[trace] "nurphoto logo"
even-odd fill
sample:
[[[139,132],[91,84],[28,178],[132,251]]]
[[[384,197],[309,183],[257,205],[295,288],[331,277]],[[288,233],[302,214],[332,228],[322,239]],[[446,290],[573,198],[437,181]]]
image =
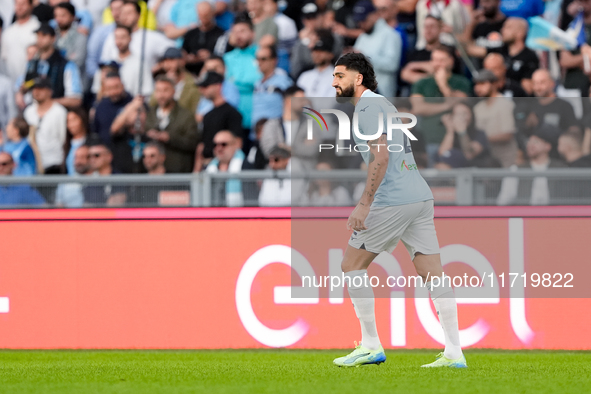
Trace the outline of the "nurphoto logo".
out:
[[[313,140],[313,128],[314,120],[322,130],[328,130],[328,125],[322,114],[332,114],[336,116],[338,121],[338,140],[347,141],[351,139],[351,128],[357,140],[367,141],[371,141],[380,137],[384,132],[384,112],[379,112],[376,121],[376,133],[369,135],[362,134],[359,129],[359,124],[358,113],[353,113],[352,126],[348,115],[342,111],[334,109],[321,109],[320,112],[308,107],[303,108],[309,112],[303,112],[310,117],[307,123],[307,140]],[[386,126],[387,140],[391,142],[393,130],[401,130],[404,134],[404,145],[396,144],[376,144],[379,150],[381,146],[385,146],[391,152],[396,152],[409,151],[410,147],[408,140],[416,141],[418,139],[408,130],[417,125],[417,119],[415,115],[407,113],[390,112],[386,114]],[[371,148],[366,144],[358,144],[347,147],[341,147],[330,144],[319,144],[319,150],[344,150],[360,152],[368,152]],[[410,119],[410,123],[401,123],[402,118]]]

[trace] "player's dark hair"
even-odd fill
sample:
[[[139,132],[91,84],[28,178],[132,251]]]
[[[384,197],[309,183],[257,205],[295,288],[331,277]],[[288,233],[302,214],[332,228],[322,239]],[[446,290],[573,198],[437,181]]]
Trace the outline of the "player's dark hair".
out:
[[[336,62],[335,66],[344,66],[348,70],[358,71],[363,77],[362,85],[374,92],[376,91],[378,85],[373,67],[369,59],[364,55],[360,53],[349,53],[341,56]]]
[[[132,4],[134,7],[138,15],[141,14],[141,7],[137,1],[128,0],[124,0],[123,5],[124,6],[128,4]]]

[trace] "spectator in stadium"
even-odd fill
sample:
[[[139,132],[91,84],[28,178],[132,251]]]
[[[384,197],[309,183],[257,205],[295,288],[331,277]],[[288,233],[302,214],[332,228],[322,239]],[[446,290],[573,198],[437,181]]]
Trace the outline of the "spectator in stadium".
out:
[[[48,0],[49,5],[52,7],[52,20],[49,22],[52,27],[57,28],[59,22],[56,17],[55,11],[57,7],[63,4],[68,4],[72,6],[74,11],[74,28],[87,39],[89,35],[93,28],[93,20],[92,16],[88,10],[82,7],[75,7],[71,4],[71,0]],[[101,0],[96,1],[100,2]]]
[[[283,103],[282,94],[284,90],[291,86],[293,82],[286,72],[282,69],[277,67],[278,61],[277,49],[272,45],[271,47],[260,47],[256,53],[256,58],[262,78],[255,84],[255,88],[253,96],[252,122],[253,130],[256,123],[263,118],[275,118],[281,116],[283,108]]]
[[[278,0],[265,0],[265,9],[267,14],[272,16],[275,23],[278,29],[277,43],[278,67],[289,73],[289,67],[291,50],[293,46],[298,38],[298,31],[294,20],[279,11]]]
[[[516,129],[515,120],[513,116],[515,105],[513,100],[504,97],[498,92],[497,85],[498,80],[494,74],[488,70],[480,70],[474,78],[474,90],[477,96],[485,99],[477,103],[474,108],[474,113],[476,120],[476,128],[485,132],[489,144],[492,156],[500,162],[502,166],[506,168],[515,164],[517,153]]]
[[[387,24],[400,35],[401,41],[401,56],[400,65],[402,66],[406,64],[409,49],[407,31],[399,23],[398,18],[399,8],[398,4],[399,0],[373,0],[373,3],[381,18],[384,19]]]
[[[241,149],[241,143],[232,132],[225,130],[220,130],[214,137],[214,159],[207,165],[206,172],[209,173],[237,173],[241,172],[245,156]],[[224,182],[215,182],[212,186],[212,200],[214,206],[223,206],[232,207],[243,206],[244,202],[244,198],[242,192],[242,182],[238,179],[229,179]]]
[[[484,59],[483,64],[483,68],[492,72],[497,77],[497,88],[502,95],[506,97],[527,97],[529,96],[521,86],[520,83],[512,79],[507,78],[507,68],[503,56],[499,53],[489,53]],[[525,100],[520,100],[520,102],[525,102]]]
[[[56,190],[55,201],[56,206],[60,207],[75,208],[82,208],[84,205],[83,185],[75,182],[59,184]],[[82,145],[75,150],[73,164],[74,162],[74,173],[69,175],[75,177],[92,175],[92,171],[89,162],[89,149],[88,145]]]
[[[2,144],[2,135],[0,132],[0,150],[10,154],[14,162],[13,175],[18,176],[31,176],[37,174],[37,165],[34,152],[27,139],[29,132],[29,126],[24,118],[20,117],[16,117],[11,120],[6,128],[7,141]]]
[[[535,52],[525,46],[525,41],[529,27],[527,21],[523,19],[514,17],[507,18],[501,29],[502,45],[498,47],[488,47],[473,45],[468,46],[467,50],[470,55],[482,58],[491,53],[498,53],[503,56],[506,69],[506,78],[520,85],[528,94],[532,94],[531,78],[534,71],[539,68],[539,60]]]
[[[4,130],[5,130],[10,120],[17,116],[17,108],[15,98],[14,85],[8,77],[0,73],[0,130]]]
[[[235,48],[223,56],[226,68],[225,78],[237,86],[240,94],[240,98],[238,109],[243,118],[242,123],[244,129],[249,129],[251,126],[251,118],[254,87],[256,82],[262,77],[256,65],[256,53],[257,47],[254,43],[254,32],[252,23],[247,15],[237,16],[232,29],[233,44]]]
[[[198,134],[197,125],[193,114],[186,109],[181,107],[174,98],[175,90],[175,82],[164,76],[159,76],[155,83],[155,94],[156,105],[151,107],[146,120],[146,136],[152,140],[157,141],[164,145],[166,150],[166,159],[165,166],[168,173],[183,173],[192,172],[194,164],[195,152],[198,141]]]
[[[287,89],[284,93],[284,101],[282,118],[269,119],[263,128],[260,140],[260,146],[265,156],[269,156],[274,146],[291,146],[292,155],[291,159],[295,164],[295,168],[305,170],[312,170],[316,163],[316,159],[318,155],[318,146],[320,139],[318,135],[313,135],[313,139],[307,140],[307,124],[303,112],[303,107],[309,104],[304,92],[299,86],[295,85]]]
[[[85,67],[86,75],[88,79],[92,79],[98,69],[99,63],[102,53],[104,44],[108,36],[114,32],[116,26],[120,20],[121,9],[123,4],[123,0],[110,0],[109,8],[113,18],[113,22],[95,28],[90,36],[87,45],[87,55]]]
[[[58,103],[67,108],[74,108],[80,106],[82,102],[82,85],[79,70],[76,64],[64,58],[55,47],[55,30],[47,24],[42,24],[37,31],[37,44],[38,52],[36,57],[27,64],[24,82],[18,94],[22,96],[16,101],[22,102],[22,97],[35,78],[42,77],[47,77],[47,81],[51,84],[52,93],[52,97]]]
[[[151,70],[147,62],[142,65],[141,72],[143,73],[141,91],[139,86],[141,58],[139,53],[132,53],[130,46],[132,39],[132,32],[128,27],[121,25],[117,25],[113,33],[114,40],[117,51],[115,57],[109,57],[105,53],[101,58],[100,66],[107,65],[115,63],[119,65],[118,72],[125,88],[133,97],[139,94],[146,96],[150,96],[153,91],[153,80]],[[93,89],[93,93],[99,93],[102,81],[99,75],[95,75]]]
[[[503,39],[500,32],[507,18],[500,10],[500,0],[480,0],[479,4],[479,8],[474,11],[473,16],[473,26],[471,38],[475,46],[489,50],[499,49],[503,44]]]
[[[425,47],[425,40],[423,26],[427,15],[432,15],[442,20],[443,24],[443,29],[440,39],[442,44],[452,46],[455,42],[453,35],[460,36],[469,32],[469,23],[471,19],[467,9],[460,0],[419,0],[416,6],[416,23],[417,37],[416,48],[421,49]]]
[[[137,96],[133,99],[123,90],[115,75],[108,79],[107,87],[110,91],[111,99],[104,99],[100,105],[100,120],[95,120],[99,115],[98,106],[94,124],[100,127],[102,140],[110,149],[114,155],[113,166],[123,173],[137,173],[144,172],[139,161],[141,156],[141,145],[146,139],[144,134],[147,109],[142,96]],[[136,128],[139,115],[139,130]]]
[[[344,38],[343,45],[346,51],[350,50],[358,36],[362,33],[362,30],[357,27],[353,17],[354,7],[356,6],[357,0],[345,0],[342,2],[337,4],[342,6],[331,10],[328,2],[323,3],[320,1],[316,2],[320,11],[324,14],[325,22],[324,20],[325,26],[331,28],[333,33]]]
[[[394,97],[397,91],[397,73],[400,67],[402,44],[402,40],[400,34],[389,26],[384,19],[381,18],[379,13],[370,0],[361,0],[355,5],[353,17],[357,24],[364,32],[357,37],[355,42],[354,49],[359,52],[370,58],[373,65],[378,83],[378,92],[387,97]]]
[[[35,33],[40,25],[38,18],[32,15],[33,10],[33,6],[30,0],[15,0],[14,5],[15,22],[11,24],[6,23],[7,27],[3,29],[0,48],[0,58],[5,64],[7,71],[7,75],[13,83],[17,82],[18,78],[22,76],[27,64],[27,48],[36,43],[37,37]]]
[[[85,206],[120,206],[124,205],[127,199],[127,192],[124,186],[108,184],[93,185],[89,184],[83,187],[84,203]],[[113,156],[107,145],[100,142],[90,145],[89,150],[89,159],[90,167],[93,176],[108,176],[119,173],[112,165]]]
[[[475,123],[475,115],[468,104],[460,102],[454,106],[451,113],[444,114],[442,117],[442,122],[447,130],[439,149],[439,158],[435,167],[439,169],[446,169],[466,167],[489,167],[491,163],[488,143],[486,134],[482,131],[478,129]]]
[[[142,0],[125,0],[123,1],[134,3],[139,5],[139,9],[140,13],[138,20],[138,27],[141,29],[145,28],[151,31],[156,30],[158,27],[155,13],[149,8],[146,1]],[[102,24],[106,25],[111,23],[114,21],[113,16],[109,7],[105,7],[103,11],[102,20]]]
[[[525,123],[530,129],[534,129],[543,123],[551,125],[558,128],[560,132],[573,131],[578,131],[579,129],[573,108],[570,103],[557,97],[555,91],[555,83],[548,70],[540,69],[533,73],[532,79],[532,83],[533,92],[537,99],[532,101],[530,112]]]
[[[236,85],[226,79],[222,83],[222,94],[226,102],[235,108],[238,108],[240,100],[240,94]],[[201,79],[208,72],[215,72],[223,76],[226,75],[225,70],[226,70],[224,60],[221,56],[213,55],[205,61],[201,74]],[[202,95],[197,108],[196,118],[198,123],[201,123],[205,114],[214,108],[213,102]]]
[[[190,30],[199,25],[200,20],[196,8],[199,3],[203,2],[203,0],[177,0],[171,8],[169,17],[170,23],[162,27],[163,33],[169,38],[174,40],[181,39],[181,40],[177,42],[181,46],[182,37]]]
[[[67,109],[52,98],[52,89],[50,81],[46,78],[38,78],[33,81],[32,92],[34,102],[24,110],[24,117],[29,125],[35,129],[33,140],[39,151],[40,161],[45,174],[63,174],[64,152],[63,148],[66,138],[67,130]]]
[[[497,198],[497,205],[525,204],[536,205],[549,205],[553,195],[560,192],[557,181],[549,181],[546,177],[540,176],[532,179],[521,179],[510,177],[503,179],[500,192]],[[529,138],[527,142],[527,149],[528,163],[521,165],[520,168],[527,168],[538,172],[542,172],[549,168],[562,168],[566,166],[562,161],[550,157],[550,153],[557,143],[560,133],[556,127],[546,124],[541,124]]]
[[[242,116],[233,106],[226,102],[223,92],[224,77],[214,71],[205,73],[198,82],[203,97],[209,100],[213,103],[213,109],[206,113],[203,118],[200,142],[197,147],[195,164],[193,170],[195,172],[200,172],[211,160],[214,156],[214,137],[220,130],[228,130],[241,142],[243,137],[242,120]]]
[[[56,31],[56,46],[64,55],[66,59],[75,63],[81,72],[84,70],[86,57],[87,45],[88,36],[78,31],[75,23],[76,17],[76,9],[70,2],[61,2],[54,6],[54,11],[55,21],[57,26]]]
[[[79,147],[85,144],[89,133],[88,126],[88,118],[85,110],[79,108],[69,110],[67,114],[67,131],[66,142],[64,151],[66,159],[65,158],[66,173],[73,176],[76,172],[74,163],[75,159],[75,153]]]
[[[423,78],[432,74],[433,72],[431,60],[431,54],[432,50],[440,46],[439,36],[440,36],[442,29],[442,23],[440,19],[428,14],[424,21],[423,27],[425,43],[425,47],[421,49],[415,49],[410,52],[408,56],[408,61],[402,70],[400,75],[402,80],[410,84],[413,84]]]
[[[562,50],[560,53],[560,64],[566,71],[564,82],[564,87],[568,89],[580,89],[581,96],[585,97],[589,95],[590,81],[589,76],[591,72],[590,66],[591,58],[587,55],[582,54],[580,48],[573,51]],[[582,28],[585,32],[585,40],[586,44],[591,44],[591,36],[589,33],[591,30],[591,0],[583,0],[576,3],[579,12],[583,11],[583,19],[584,25]]]
[[[324,14],[319,11],[317,5],[312,2],[304,5],[301,10],[303,27],[299,32],[299,37],[291,51],[290,64],[290,74],[294,80],[298,79],[302,72],[304,72],[315,67],[312,57],[312,50],[318,39],[317,31],[323,29]],[[333,58],[337,57],[341,54],[343,46],[343,37],[330,32],[333,38],[333,49],[332,47]]]
[[[0,185],[0,206],[8,206],[12,207],[17,206],[29,206],[44,205],[46,200],[33,188],[28,185],[22,184],[9,184],[7,185]],[[0,152],[0,177],[7,176],[12,176],[15,164],[11,155],[6,152]]]
[[[273,15],[269,15],[265,7],[265,0],[246,0],[246,8],[251,18],[254,29],[254,43],[259,44],[263,37],[269,35],[273,37],[276,43],[278,39],[278,27],[274,20]]]
[[[206,1],[202,1],[197,4],[197,12],[200,22],[198,26],[188,31],[184,37],[182,48],[186,54],[185,59],[187,70],[198,76],[206,60],[210,58],[214,51],[219,38],[224,35],[224,31],[220,27],[216,25],[215,18],[215,10],[212,4]]]
[[[125,0],[121,9],[119,24],[128,28],[131,30],[131,41],[129,45],[129,49],[132,54],[136,56],[141,56],[142,46],[142,38],[144,29],[139,27],[140,16],[141,12],[141,5],[137,2]],[[174,42],[166,37],[162,33],[151,30],[146,30],[145,43],[145,59],[148,69],[152,69],[167,48],[174,46]],[[101,55],[101,59],[113,59],[117,58],[119,51],[116,44],[113,32],[107,36],[103,48]]]
[[[343,185],[335,185],[333,181],[330,180],[330,176],[328,173],[326,179],[316,179],[311,182],[307,193],[303,194],[301,204],[305,206],[322,206],[326,207],[331,206],[349,206],[353,204],[349,193]],[[318,171],[325,171],[329,172],[334,168],[333,165],[327,162],[318,162],[315,168]]]
[[[453,74],[454,58],[453,48],[441,46],[432,50],[431,57],[433,75],[419,80],[412,86],[411,93],[413,113],[418,116],[422,116],[422,127],[427,145],[426,146],[430,167],[434,164],[440,144],[445,134],[445,128],[440,120],[442,114],[450,111],[459,98],[468,96],[472,92],[470,81],[462,75]]]
[[[568,132],[561,134],[558,140],[558,152],[566,163],[568,167],[591,168],[591,155],[584,155],[583,150],[583,137],[580,132],[568,131]]]
[[[104,77],[103,86],[103,98],[94,105],[93,130],[101,139],[105,144],[110,145],[111,141],[112,125],[117,115],[121,113],[126,105],[132,100],[132,96],[126,91],[122,82],[119,74],[111,72]]]
[[[268,178],[263,181],[258,198],[259,206],[291,206],[291,179],[282,179],[274,177],[272,178]],[[290,171],[290,157],[291,155],[289,150],[280,146],[275,146],[271,151],[269,157],[269,167],[274,171]]]
[[[143,163],[146,170],[149,175],[162,175],[166,173],[166,168],[164,164],[166,159],[166,152],[164,147],[160,144],[156,142],[150,142],[145,145],[143,152]]]
[[[260,140],[262,135],[262,131],[267,119],[263,118],[258,121],[254,127],[255,134],[256,138],[252,143],[248,152],[245,152],[245,159],[243,163],[243,170],[254,170],[252,169],[260,170],[265,169],[268,163],[267,157],[264,154],[260,148]],[[257,187],[257,194],[258,192],[258,185]]]
[[[315,67],[311,70],[303,72],[299,77],[296,84],[303,89],[307,97],[335,97],[335,91],[332,85],[334,67],[332,62],[334,57],[333,53],[334,43],[333,34],[327,30],[321,30],[317,32],[317,39],[312,49],[312,59]]]
[[[195,84],[195,80],[191,74],[186,71],[183,55],[180,49],[171,47],[167,49],[165,53],[160,59],[156,74],[164,73],[167,78],[175,82],[175,93],[174,98],[180,107],[184,108],[194,114],[200,99],[200,93],[198,88]],[[152,99],[152,104],[154,103]]]

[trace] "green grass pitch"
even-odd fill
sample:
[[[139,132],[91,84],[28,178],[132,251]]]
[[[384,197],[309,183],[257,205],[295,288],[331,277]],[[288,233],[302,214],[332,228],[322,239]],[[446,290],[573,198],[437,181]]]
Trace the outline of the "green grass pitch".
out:
[[[332,365],[333,358],[343,355],[349,350],[204,350],[186,351],[164,350],[160,351],[134,350],[108,351],[65,350],[47,351],[0,351],[0,393],[245,393],[438,393],[591,393],[591,352],[543,351],[498,351],[469,349],[465,352],[469,367],[465,370],[420,369],[420,365],[434,360],[435,351],[415,350],[387,350],[387,362],[379,366],[373,365],[356,368],[339,368]]]

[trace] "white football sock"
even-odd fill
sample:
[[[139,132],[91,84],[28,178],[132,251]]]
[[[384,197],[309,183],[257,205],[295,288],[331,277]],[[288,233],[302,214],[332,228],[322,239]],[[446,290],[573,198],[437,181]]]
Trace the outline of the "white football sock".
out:
[[[431,291],[431,282],[427,282],[426,285],[429,291],[445,335],[445,345],[444,356],[449,359],[453,360],[462,356],[462,350],[460,344],[457,311],[457,305],[455,297],[448,279],[445,279],[443,285],[435,287]]]
[[[380,347],[380,343],[375,320],[375,300],[373,290],[369,283],[369,279],[364,279],[367,274],[367,270],[357,270],[348,272],[344,274],[347,278],[348,291],[355,310],[356,314],[360,321],[362,334],[362,345],[371,350],[375,350]]]

